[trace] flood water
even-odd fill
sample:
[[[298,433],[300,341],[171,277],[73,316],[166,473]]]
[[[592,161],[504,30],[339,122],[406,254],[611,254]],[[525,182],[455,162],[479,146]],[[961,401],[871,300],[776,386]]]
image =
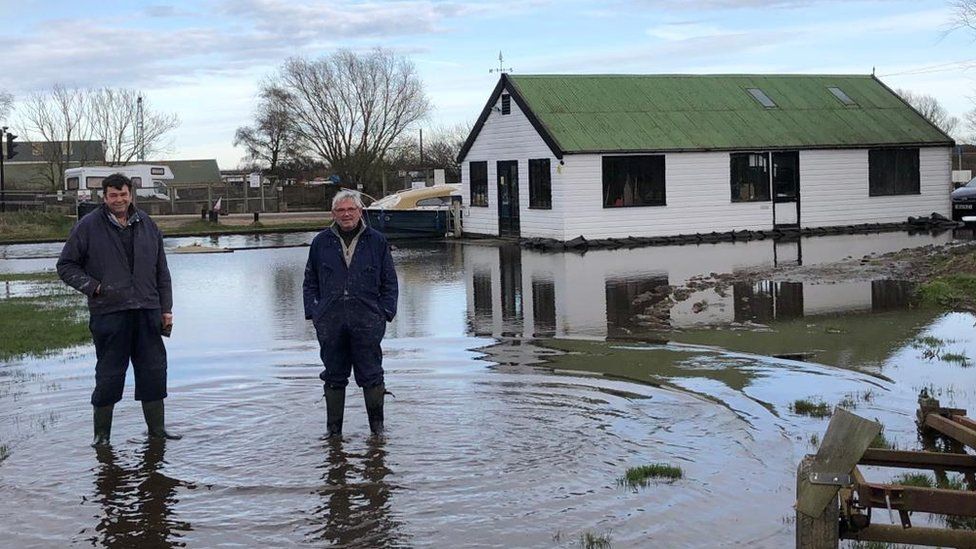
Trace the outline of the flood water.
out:
[[[195,242],[236,249],[228,254],[171,254],[176,325],[169,346],[168,426],[184,435],[183,441],[146,445],[140,409],[129,388],[116,410],[111,450],[90,449],[94,351],[91,345],[0,365],[0,537],[7,547],[258,547],[578,547],[581,534],[608,535],[612,547],[792,546],[795,466],[828,421],[792,414],[789,404],[804,397],[833,405],[845,399],[857,414],[883,422],[886,437],[901,449],[917,449],[914,420],[918,391],[927,388],[947,406],[976,408],[976,366],[941,358],[950,353],[976,360],[975,316],[908,309],[909,286],[898,280],[795,281],[763,280],[736,283],[726,290],[704,289],[666,309],[667,334],[645,312],[658,287],[680,285],[698,275],[801,262],[807,265],[949,241],[954,235],[883,234],[811,238],[792,243],[765,241],[554,254],[477,242],[401,245],[394,251],[400,282],[399,316],[388,326],[384,347],[387,376],[387,437],[371,439],[359,390],[349,387],[342,444],[324,442],[325,417],[315,332],[302,316],[301,284],[310,234],[167,240],[169,249]],[[0,273],[51,269],[60,245],[0,246]],[[684,478],[635,490],[617,484],[627,468],[659,462],[681,466]],[[7,295],[23,295],[31,289],[7,282]],[[868,480],[888,478],[883,470],[869,471]]]

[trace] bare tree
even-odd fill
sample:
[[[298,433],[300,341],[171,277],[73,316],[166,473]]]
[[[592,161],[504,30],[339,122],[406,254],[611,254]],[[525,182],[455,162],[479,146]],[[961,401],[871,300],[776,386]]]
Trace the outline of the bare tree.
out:
[[[102,141],[105,148],[105,162],[111,166],[124,165],[137,159],[141,152],[147,156],[151,157],[165,151],[168,145],[164,140],[166,134],[180,125],[180,120],[176,114],[156,112],[149,107],[147,97],[137,90],[121,88],[88,89],[84,93],[87,105],[86,114],[89,120],[93,137]],[[142,98],[143,116],[143,125],[141,136],[137,130],[138,120],[138,101]]]
[[[389,169],[398,170],[413,170],[444,169],[447,182],[460,182],[460,166],[457,161],[457,157],[472,128],[471,123],[458,123],[453,125],[432,127],[425,130],[423,144],[420,143],[419,134],[412,134],[402,137],[388,153],[386,160]]]
[[[954,0],[949,3],[953,12],[950,24],[951,29],[967,28],[976,32],[976,0]]]
[[[934,96],[919,93],[915,93],[908,90],[898,89],[895,92],[900,96],[930,122],[947,134],[952,134],[958,126],[960,121],[957,117],[951,115]]]
[[[13,97],[10,93],[0,90],[0,123],[2,123],[10,112],[12,108],[13,102]]]
[[[38,165],[38,170],[53,190],[60,188],[63,173],[72,159],[80,165],[86,164],[89,159],[83,157],[83,151],[74,152],[74,143],[90,139],[91,129],[86,112],[86,104],[84,92],[78,89],[66,87],[60,84],[55,86],[48,92],[40,92],[29,95],[22,103],[19,112],[23,135],[29,135],[32,141],[43,141],[39,149],[45,164]]]
[[[24,135],[37,144],[44,162],[39,167],[52,189],[60,188],[64,170],[71,165],[85,165],[93,163],[105,163],[113,166],[129,163],[136,158],[142,147],[148,155],[157,154],[166,148],[165,135],[180,124],[176,114],[157,113],[148,107],[146,98],[137,90],[104,88],[98,89],[76,89],[57,84],[51,90],[32,94],[23,101],[18,112],[19,124]],[[138,115],[138,100],[141,95],[143,102],[143,130],[141,138],[137,133]],[[97,158],[92,156],[96,149],[87,141],[101,141],[103,154]]]
[[[343,50],[316,60],[293,58],[286,61],[272,83],[285,91],[287,112],[302,143],[315,156],[325,162],[347,183],[361,183],[368,189],[377,187],[377,177],[381,162],[389,149],[406,129],[426,116],[430,110],[430,104],[414,65],[407,58],[382,49],[376,49],[366,54]]]
[[[271,174],[278,175],[279,167],[282,163],[288,163],[300,157],[299,139],[289,115],[288,107],[289,97],[286,91],[268,82],[262,89],[253,126],[243,126],[236,129],[233,146],[243,146],[245,150],[244,162],[257,167],[266,168]]]

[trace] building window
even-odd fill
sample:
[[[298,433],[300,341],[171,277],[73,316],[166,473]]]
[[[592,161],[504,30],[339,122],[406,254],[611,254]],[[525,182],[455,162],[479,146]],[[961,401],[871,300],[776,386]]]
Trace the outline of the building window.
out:
[[[488,207],[488,186],[487,163],[485,160],[480,162],[470,162],[469,167],[470,199],[470,205],[475,206]]]
[[[891,149],[878,149],[869,151],[869,196],[883,196],[920,194],[919,155],[919,148],[895,148]]]
[[[502,94],[501,97],[501,114],[506,115],[510,114],[511,110],[511,98],[509,94]]]
[[[603,207],[658,206],[666,205],[665,186],[665,160],[663,154],[653,156],[604,156],[602,161],[603,179]]]
[[[131,178],[132,187],[135,188],[141,188],[142,184],[141,177],[136,176]]]
[[[770,201],[769,153],[731,153],[730,158],[730,166],[731,198],[733,202]]]
[[[66,182],[67,186],[67,190],[79,190],[79,177],[69,177]]]
[[[549,159],[529,159],[529,192],[530,196],[529,209],[552,209],[551,196],[551,178],[550,163]]]

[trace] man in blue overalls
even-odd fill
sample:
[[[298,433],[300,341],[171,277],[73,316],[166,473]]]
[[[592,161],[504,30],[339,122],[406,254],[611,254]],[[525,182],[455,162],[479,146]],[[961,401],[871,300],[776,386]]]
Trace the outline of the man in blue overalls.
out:
[[[383,430],[383,406],[385,390],[381,343],[386,327],[396,314],[398,287],[396,274],[388,243],[383,234],[365,225],[362,220],[363,205],[357,191],[343,190],[334,196],[332,208],[334,223],[315,237],[310,248],[303,285],[305,318],[314,321],[324,370],[320,375],[324,385],[327,413],[327,438],[341,437],[346,388],[351,371],[357,383],[362,388],[371,431],[379,435]]]

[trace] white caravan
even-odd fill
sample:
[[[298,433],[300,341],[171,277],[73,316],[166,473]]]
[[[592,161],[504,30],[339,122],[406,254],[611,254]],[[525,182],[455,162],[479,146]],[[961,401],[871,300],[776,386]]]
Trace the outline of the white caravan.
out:
[[[89,166],[65,169],[64,190],[77,193],[79,201],[92,200],[100,196],[103,180],[110,175],[120,173],[131,179],[134,192],[137,197],[169,200],[169,190],[165,182],[175,178],[169,166],[140,164],[124,166]]]

